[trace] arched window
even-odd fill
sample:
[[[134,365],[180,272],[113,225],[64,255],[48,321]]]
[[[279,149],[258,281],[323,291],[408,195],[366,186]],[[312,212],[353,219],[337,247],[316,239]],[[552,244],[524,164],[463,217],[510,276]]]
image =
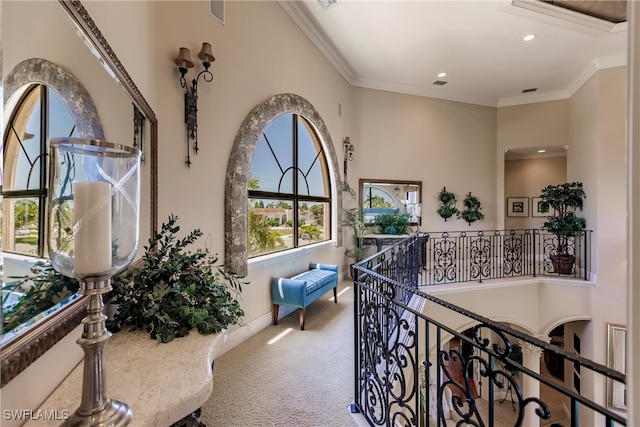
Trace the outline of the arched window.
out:
[[[12,113],[3,137],[3,217],[7,226],[2,229],[8,231],[3,238],[3,250],[42,258],[45,254],[44,236],[46,213],[47,181],[47,142],[51,136],[75,136],[76,127],[68,109],[58,94],[43,84],[31,84],[25,91]]]
[[[248,187],[248,228],[249,258],[306,245],[331,239],[331,190],[326,157],[320,141],[309,121],[299,114],[285,113],[272,121],[265,130],[258,143],[253,156]]]
[[[248,274],[247,260],[252,256],[290,249],[334,239],[338,246],[342,245],[341,226],[336,220],[341,204],[340,179],[337,159],[334,147],[324,122],[317,111],[306,99],[294,94],[279,94],[265,100],[254,108],[244,120],[237,134],[227,167],[225,201],[225,265],[229,270],[241,275]],[[270,239],[276,235],[271,232],[280,234],[282,241],[266,250],[267,245],[255,244],[261,233],[263,238]],[[252,221],[258,221],[257,228],[251,231]]]
[[[46,203],[48,179],[47,147],[49,138],[70,136],[95,139],[104,139],[104,133],[94,104],[86,89],[75,76],[56,64],[41,58],[31,58],[17,64],[4,80],[6,121],[4,125],[1,184],[2,202],[2,250],[37,257],[46,257]]]

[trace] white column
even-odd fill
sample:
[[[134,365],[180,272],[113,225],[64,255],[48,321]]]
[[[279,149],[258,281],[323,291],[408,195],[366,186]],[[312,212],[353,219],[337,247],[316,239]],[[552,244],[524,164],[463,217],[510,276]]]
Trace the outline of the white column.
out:
[[[528,369],[538,374],[540,373],[540,357],[542,353],[542,349],[526,342],[520,341],[519,344],[522,350],[523,360],[523,366]],[[523,378],[521,386],[524,399],[533,397],[540,398],[540,382],[534,378],[525,374],[521,374]],[[525,412],[523,422],[523,427],[538,427],[540,424],[540,417],[534,412],[538,405],[532,404],[528,404],[525,408]]]

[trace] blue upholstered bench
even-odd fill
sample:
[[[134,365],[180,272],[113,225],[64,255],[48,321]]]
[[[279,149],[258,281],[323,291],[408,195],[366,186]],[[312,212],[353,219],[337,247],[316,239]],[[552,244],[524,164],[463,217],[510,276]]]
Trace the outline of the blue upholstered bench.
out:
[[[311,263],[309,266],[309,270],[290,278],[273,278],[271,284],[271,291],[273,306],[273,324],[278,325],[279,309],[280,305],[298,307],[300,322],[300,329],[304,331],[304,320],[305,308],[324,294],[333,288],[334,295],[334,302],[337,303],[338,265],[319,264]]]

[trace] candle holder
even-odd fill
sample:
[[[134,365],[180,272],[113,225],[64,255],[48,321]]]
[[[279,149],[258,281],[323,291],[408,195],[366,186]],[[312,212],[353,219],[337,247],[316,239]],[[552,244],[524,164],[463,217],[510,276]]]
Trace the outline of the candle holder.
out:
[[[72,426],[127,426],[134,415],[127,404],[107,398],[103,354],[104,346],[112,334],[105,327],[107,317],[104,313],[103,295],[111,290],[111,277],[126,268],[133,260],[138,246],[140,169],[141,153],[138,149],[102,141],[76,138],[56,138],[50,140],[50,191],[48,247],[50,259],[54,268],[64,275],[78,279],[80,283],[80,292],[88,297],[87,315],[83,320],[83,334],[77,341],[84,351],[83,388],[80,406],[65,424]]]

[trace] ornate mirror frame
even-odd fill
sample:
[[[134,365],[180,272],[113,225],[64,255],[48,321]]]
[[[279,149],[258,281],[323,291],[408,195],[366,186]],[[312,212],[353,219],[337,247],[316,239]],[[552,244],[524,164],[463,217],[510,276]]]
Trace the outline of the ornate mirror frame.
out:
[[[57,0],[71,20],[93,48],[105,67],[116,79],[131,99],[136,108],[141,111],[149,122],[149,153],[145,161],[149,161],[150,175],[150,235],[154,236],[157,231],[158,183],[157,175],[158,171],[157,149],[158,121],[154,112],[104,37],[95,23],[79,0]],[[51,315],[43,321],[1,346],[0,350],[2,354],[1,367],[1,388],[8,383],[80,324],[81,319],[86,315],[87,297],[81,297]]]

